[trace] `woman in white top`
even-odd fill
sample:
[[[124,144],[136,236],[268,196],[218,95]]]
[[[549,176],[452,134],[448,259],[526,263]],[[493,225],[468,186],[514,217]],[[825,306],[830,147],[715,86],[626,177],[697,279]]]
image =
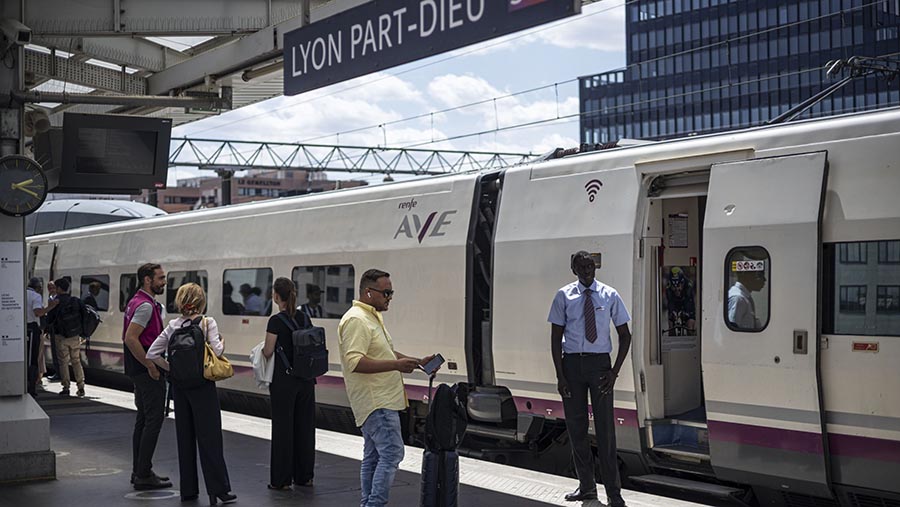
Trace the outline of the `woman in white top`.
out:
[[[174,395],[176,428],[181,493],[182,501],[195,500],[199,495],[199,489],[196,460],[199,447],[200,462],[211,505],[216,505],[220,499],[223,503],[230,503],[236,500],[236,495],[230,493],[231,488],[224,456],[220,408],[215,383],[204,380],[199,386],[188,388],[172,386]],[[187,283],[178,289],[175,300],[176,306],[182,315],[171,321],[153,343],[147,352],[147,357],[163,369],[169,371],[169,362],[161,356],[167,352],[170,336],[186,322],[202,318],[201,327],[205,333],[207,342],[218,357],[224,353],[224,347],[215,320],[201,315],[207,304],[203,289],[195,283]]]

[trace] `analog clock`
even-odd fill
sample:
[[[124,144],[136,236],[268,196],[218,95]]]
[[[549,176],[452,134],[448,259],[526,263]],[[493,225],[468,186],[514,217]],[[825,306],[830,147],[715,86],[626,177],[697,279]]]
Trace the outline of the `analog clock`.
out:
[[[45,200],[48,190],[47,179],[40,164],[30,158],[19,155],[10,155],[0,159],[0,212],[9,216],[20,217],[31,213],[38,209]]]

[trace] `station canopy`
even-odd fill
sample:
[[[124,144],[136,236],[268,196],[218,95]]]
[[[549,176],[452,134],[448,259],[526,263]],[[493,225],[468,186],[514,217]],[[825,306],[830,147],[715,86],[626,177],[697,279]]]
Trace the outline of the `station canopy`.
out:
[[[134,114],[172,118],[176,126],[283,95],[284,91],[284,34],[316,23],[371,2],[364,0],[145,0],[130,2],[119,0],[29,0],[25,5],[25,24],[32,29],[32,43],[26,47],[24,64],[27,90],[48,94],[92,94],[108,96],[220,98],[229,105],[177,107],[156,104],[106,105],[41,102],[36,105],[50,115],[52,125],[62,125],[62,112]],[[527,0],[526,5],[559,0]]]

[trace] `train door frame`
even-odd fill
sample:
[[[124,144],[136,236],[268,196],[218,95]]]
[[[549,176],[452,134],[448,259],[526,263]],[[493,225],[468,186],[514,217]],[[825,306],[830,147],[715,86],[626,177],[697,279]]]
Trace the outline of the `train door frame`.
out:
[[[821,151],[712,165],[704,230],[703,319],[706,332],[703,353],[711,463],[718,478],[824,498],[833,498],[820,364],[822,279],[822,224],[828,168],[827,152]],[[732,280],[742,283],[741,294],[757,294],[756,298],[743,296],[752,318],[729,312],[729,298],[741,299]],[[761,285],[743,271],[760,271],[767,280]]]
[[[635,343],[632,357],[640,378],[639,408],[644,449],[651,461],[694,471],[709,472],[709,456],[707,444],[701,358],[702,330],[699,303],[699,294],[695,294],[695,333],[674,339],[684,341],[666,354],[662,321],[663,288],[662,271],[667,243],[664,238],[672,231],[664,231],[667,212],[663,209],[686,207],[687,214],[672,215],[686,224],[684,250],[691,258],[690,266],[685,262],[681,268],[691,268],[694,274],[693,289],[699,291],[701,282],[703,233],[702,220],[708,188],[709,162],[683,172],[644,176],[644,191],[638,216],[641,229],[638,264],[641,275],[636,277],[638,301],[635,305],[641,310],[635,332],[640,337]],[[674,378],[668,370],[677,364],[664,364],[667,355],[670,361],[678,354],[685,355],[678,365],[685,373],[687,385],[674,387]],[[687,395],[681,403],[685,409],[667,408],[668,390]],[[673,255],[682,250],[673,248],[668,259],[685,255]]]

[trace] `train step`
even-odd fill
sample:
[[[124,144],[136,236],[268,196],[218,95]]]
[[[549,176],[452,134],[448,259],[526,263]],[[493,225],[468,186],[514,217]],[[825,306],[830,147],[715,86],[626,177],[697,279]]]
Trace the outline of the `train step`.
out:
[[[665,487],[712,496],[719,498],[739,498],[745,492],[738,488],[680,478],[654,474],[638,476],[628,478],[632,481],[642,484]]]
[[[667,444],[663,445],[656,445],[651,449],[654,451],[672,456],[678,458],[687,458],[699,461],[709,461],[710,457],[708,447],[704,446],[698,446],[674,444]]]

